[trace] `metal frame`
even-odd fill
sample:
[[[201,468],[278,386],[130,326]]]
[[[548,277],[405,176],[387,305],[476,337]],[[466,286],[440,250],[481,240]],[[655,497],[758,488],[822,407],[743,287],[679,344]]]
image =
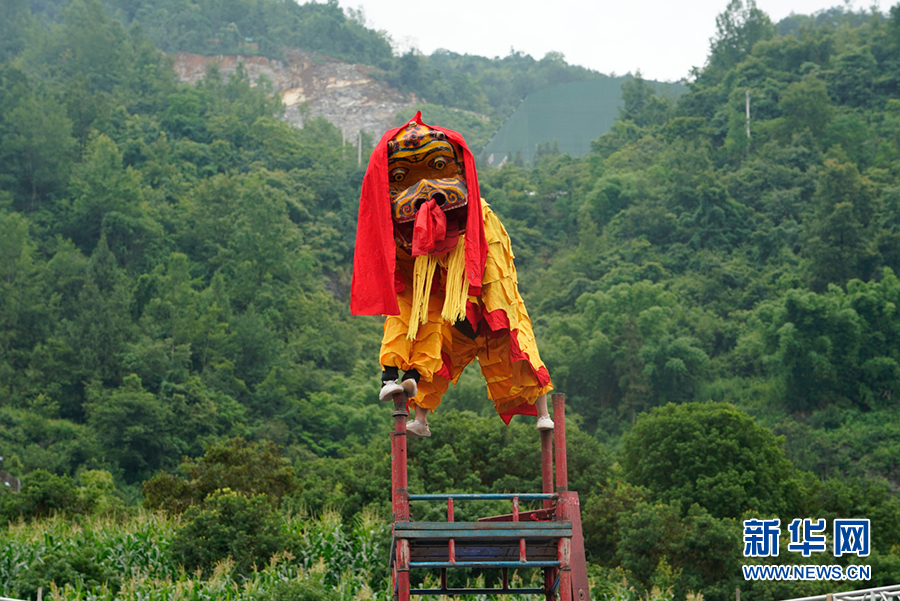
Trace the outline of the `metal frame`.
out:
[[[478,494],[409,494],[407,470],[407,437],[408,399],[404,393],[394,396],[395,427],[392,433],[392,529],[391,560],[394,600],[409,601],[411,595],[514,594],[541,594],[549,601],[590,601],[578,495],[568,489],[565,424],[565,395],[552,394],[555,429],[540,431],[542,493]],[[447,584],[447,570],[454,568],[493,568],[501,570],[501,588],[450,589]],[[512,503],[512,514],[482,518],[475,522],[454,522],[455,502],[460,501],[509,499]],[[410,522],[410,501],[447,501],[447,522]],[[544,583],[542,588],[509,588],[509,568],[532,568],[544,570]],[[410,569],[440,569],[441,587],[437,589],[410,589]],[[518,504],[523,500],[542,501],[542,510],[520,512]],[[554,488],[554,462],[556,466]]]
[[[801,598],[792,599],[787,601],[893,601],[900,596],[900,584],[889,586],[835,593]]]

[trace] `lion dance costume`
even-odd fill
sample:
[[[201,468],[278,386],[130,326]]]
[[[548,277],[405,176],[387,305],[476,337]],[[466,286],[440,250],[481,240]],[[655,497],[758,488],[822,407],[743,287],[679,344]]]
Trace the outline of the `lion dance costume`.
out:
[[[420,111],[409,123],[385,133],[371,155],[362,186],[351,292],[351,312],[358,315],[386,315],[380,356],[383,386],[381,397],[387,401],[395,392],[405,391],[416,406],[434,411],[451,382],[455,384],[465,367],[477,358],[495,409],[507,423],[514,413],[535,415],[534,401],[553,388],[547,370],[540,359],[531,323],[519,292],[508,232],[480,196],[473,156],[459,132],[423,124]]]

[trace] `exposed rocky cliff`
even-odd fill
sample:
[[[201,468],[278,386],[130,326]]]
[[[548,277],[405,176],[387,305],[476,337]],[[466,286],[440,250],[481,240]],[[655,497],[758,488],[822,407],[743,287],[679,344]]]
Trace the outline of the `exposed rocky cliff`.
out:
[[[258,56],[239,56],[231,55],[205,56],[182,52],[174,56],[174,68],[180,80],[194,84],[204,76],[208,64],[216,63],[223,75],[228,76],[242,63],[253,82],[263,75],[271,81],[286,106],[286,119],[298,126],[302,125],[305,111],[302,107],[308,107],[308,116],[324,116],[341,129],[348,140],[353,140],[361,130],[377,139],[387,129],[396,125],[395,117],[398,112],[414,105],[415,98],[404,94],[371,76],[369,66],[351,64],[319,55],[314,55],[297,50],[286,52],[285,61]]]

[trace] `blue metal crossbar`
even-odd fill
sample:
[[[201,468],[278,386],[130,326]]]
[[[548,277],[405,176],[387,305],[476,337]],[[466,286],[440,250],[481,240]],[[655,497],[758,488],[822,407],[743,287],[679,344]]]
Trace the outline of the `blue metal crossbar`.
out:
[[[411,561],[409,565],[412,568],[518,568],[539,568],[560,567],[560,561],[527,561],[523,562],[517,561],[469,561],[445,562]]]
[[[445,538],[466,539],[489,538],[555,538],[572,536],[572,522],[566,522],[404,522],[397,522],[394,527],[395,537],[408,539],[429,538]]]
[[[411,589],[409,593],[417,595],[457,595],[480,594],[493,594],[497,595],[504,594],[537,594],[544,595],[545,591],[541,588],[509,588],[505,589],[495,588],[472,588],[468,589]]]
[[[408,495],[409,501],[422,500],[446,500],[450,499],[457,500],[511,500],[517,497],[521,500],[554,500],[558,495],[554,493],[501,493],[479,494],[454,494],[412,494]]]

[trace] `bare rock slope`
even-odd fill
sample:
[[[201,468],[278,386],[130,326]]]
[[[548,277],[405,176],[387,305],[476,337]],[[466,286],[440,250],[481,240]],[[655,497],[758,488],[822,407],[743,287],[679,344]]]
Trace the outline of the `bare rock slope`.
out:
[[[396,125],[395,114],[416,104],[415,97],[406,95],[371,77],[368,66],[351,64],[319,55],[314,55],[297,50],[286,52],[285,61],[258,56],[225,55],[207,56],[182,52],[174,55],[174,68],[180,80],[194,84],[203,78],[208,64],[215,63],[223,75],[228,77],[242,62],[252,82],[263,75],[270,80],[286,106],[286,120],[301,127],[304,117],[303,105],[308,107],[308,117],[324,116],[342,130],[347,140],[353,140],[361,130],[371,135],[377,140],[384,131]]]

